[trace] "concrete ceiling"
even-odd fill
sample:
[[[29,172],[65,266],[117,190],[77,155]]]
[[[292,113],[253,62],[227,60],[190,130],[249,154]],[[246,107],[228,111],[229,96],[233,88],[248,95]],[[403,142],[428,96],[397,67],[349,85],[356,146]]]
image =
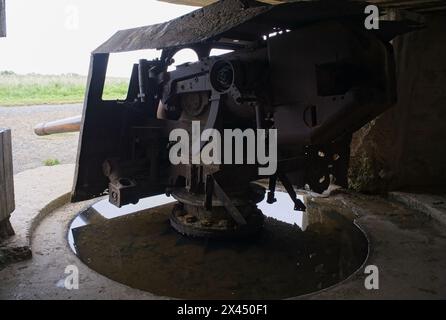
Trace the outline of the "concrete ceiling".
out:
[[[384,8],[391,8],[404,9],[419,12],[429,12],[433,11],[446,10],[446,0],[368,0],[369,3],[373,4],[377,4]],[[172,3],[177,4],[189,5],[194,6],[204,6],[215,2],[215,0],[158,0],[160,1]],[[290,2],[286,0],[259,0],[262,2],[273,4],[288,2]]]

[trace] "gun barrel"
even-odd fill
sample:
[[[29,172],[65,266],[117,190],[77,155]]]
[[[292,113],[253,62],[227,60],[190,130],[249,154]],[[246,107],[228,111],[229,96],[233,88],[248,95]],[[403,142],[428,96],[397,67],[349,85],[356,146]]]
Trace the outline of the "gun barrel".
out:
[[[82,116],[80,115],[76,116],[47,122],[40,123],[34,127],[34,131],[36,135],[42,136],[59,133],[76,132],[80,131],[81,120]]]

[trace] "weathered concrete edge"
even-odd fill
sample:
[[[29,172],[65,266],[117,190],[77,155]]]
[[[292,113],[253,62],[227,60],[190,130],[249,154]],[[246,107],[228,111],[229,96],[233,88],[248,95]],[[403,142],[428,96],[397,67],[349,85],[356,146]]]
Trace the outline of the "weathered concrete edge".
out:
[[[1,248],[2,253],[7,258],[6,263],[0,263],[0,270],[10,264],[17,263],[23,261],[28,260],[32,258],[32,237],[35,230],[42,220],[48,215],[54,211],[58,209],[69,202],[71,193],[68,192],[63,195],[51,201],[42,208],[31,220],[28,224],[28,228],[26,228],[25,233],[25,243],[20,243],[20,245],[15,245],[14,241],[11,245],[7,245]],[[12,255],[14,257],[7,257]]]
[[[71,192],[67,192],[61,196],[51,201],[43,207],[33,219],[31,220],[29,229],[27,230],[26,239],[28,245],[32,250],[32,237],[33,233],[38,225],[47,215],[66,204],[70,202]]]
[[[65,164],[52,167],[44,166],[27,170],[14,175],[14,183],[16,187],[16,208],[11,217],[11,222],[16,234],[8,238],[3,239],[0,243],[0,269],[7,265],[32,258],[32,239],[36,228],[44,218],[53,211],[69,202],[74,168],[74,164]],[[42,184],[47,187],[42,189]]]
[[[408,193],[398,192],[390,192],[388,195],[389,199],[400,203],[404,205],[413,210],[424,213],[424,214],[435,219],[439,222],[446,226],[446,214],[440,210],[437,209],[425,203],[416,197]]]
[[[23,261],[28,260],[32,258],[32,239],[33,233],[36,228],[45,217],[51,213],[69,202],[71,193],[69,191],[63,195],[51,201],[42,208],[31,220],[28,224],[28,226],[25,231],[25,243],[19,243],[19,245],[15,244],[14,242],[10,245],[3,246],[1,250],[3,254],[7,258],[5,262],[0,265],[0,270],[10,264],[17,263]]]

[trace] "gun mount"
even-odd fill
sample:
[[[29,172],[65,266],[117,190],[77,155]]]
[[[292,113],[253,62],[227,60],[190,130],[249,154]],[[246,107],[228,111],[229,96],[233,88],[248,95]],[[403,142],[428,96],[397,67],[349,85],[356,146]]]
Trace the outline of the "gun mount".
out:
[[[409,31],[412,26],[404,22],[380,21],[380,30],[367,30],[364,26],[364,3],[344,1],[302,1],[273,6],[254,1],[225,0],[218,2],[166,23],[120,31],[93,52],[82,119],[75,180],[72,195],[73,202],[89,199],[108,193],[110,202],[119,207],[149,196],[164,193],[170,194],[179,201],[171,217],[171,225],[182,234],[211,237],[230,237],[253,234],[262,227],[263,215],[255,204],[265,196],[265,189],[253,182],[265,178],[269,179],[268,202],[273,203],[276,182],[280,181],[294,201],[296,210],[304,210],[305,206],[297,198],[293,187],[302,188],[306,186],[316,192],[323,192],[331,182],[346,187],[351,134],[395,103],[395,70],[390,40],[399,34]],[[181,128],[193,136],[193,120],[202,124],[198,137],[211,128],[221,132],[225,129],[276,129],[277,137],[264,135],[259,138],[268,145],[277,142],[277,171],[263,176],[258,170],[264,163],[246,161],[246,151],[240,164],[198,162],[174,164],[169,160],[169,152],[174,144],[169,139],[172,130]],[[162,49],[161,58],[150,61],[142,59],[133,66],[127,97],[124,101],[104,101],[102,95],[109,53],[151,48]],[[182,64],[172,71],[167,71],[174,54],[184,48],[190,48],[198,54],[199,62]],[[213,48],[228,49],[233,51],[220,56],[209,56]],[[202,150],[210,140],[204,141],[193,139],[191,148],[198,143],[198,150]]]

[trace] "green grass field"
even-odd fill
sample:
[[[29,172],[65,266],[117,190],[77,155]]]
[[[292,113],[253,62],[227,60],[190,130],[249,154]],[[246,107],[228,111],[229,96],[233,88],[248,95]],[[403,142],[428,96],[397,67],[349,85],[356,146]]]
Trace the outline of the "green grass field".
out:
[[[20,75],[5,71],[0,72],[0,106],[11,106],[41,104],[51,104],[78,103],[83,101],[86,85],[87,77],[73,74],[57,75],[42,75],[34,74]],[[125,99],[128,88],[128,80],[120,78],[107,78],[104,89],[103,100]]]

